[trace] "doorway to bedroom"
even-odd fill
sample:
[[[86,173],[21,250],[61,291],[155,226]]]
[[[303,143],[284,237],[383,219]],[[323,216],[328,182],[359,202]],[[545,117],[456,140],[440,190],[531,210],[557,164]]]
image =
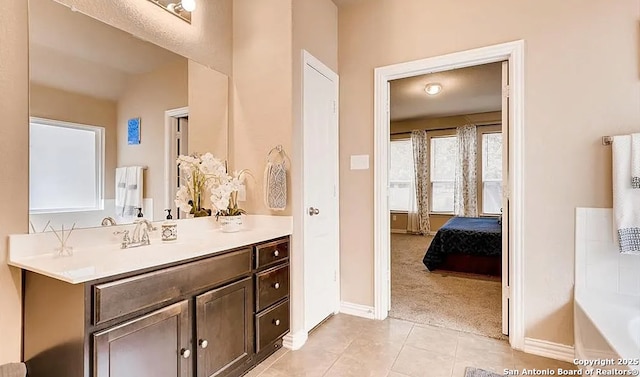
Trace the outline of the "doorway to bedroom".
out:
[[[504,338],[509,328],[503,325],[502,295],[503,245],[501,212],[506,204],[503,200],[503,172],[506,164],[507,139],[503,137],[503,109],[507,100],[503,89],[508,68],[507,62],[497,62],[403,78],[389,82],[390,102],[389,167],[388,171],[389,195],[391,302],[389,313],[390,317],[497,338]]]

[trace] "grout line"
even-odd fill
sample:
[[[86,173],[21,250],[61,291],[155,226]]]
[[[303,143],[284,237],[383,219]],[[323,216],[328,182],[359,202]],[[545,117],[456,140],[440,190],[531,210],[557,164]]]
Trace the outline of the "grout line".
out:
[[[405,343],[403,343],[401,348],[400,350],[396,356],[392,364],[391,365],[390,369],[388,374],[395,370],[393,370],[393,368],[395,365],[400,355],[404,349],[405,347]],[[397,372],[395,373],[400,373],[398,372]]]
[[[256,377],[260,377],[261,376],[269,369],[279,360],[291,350],[286,349],[286,351],[284,352],[272,362],[268,364],[265,364],[265,369],[256,376]],[[272,356],[269,356],[269,357],[262,362],[263,363],[257,364],[260,365],[265,362]],[[281,348],[280,350],[276,351],[277,352],[285,348]],[[278,372],[277,369],[276,372]]]
[[[339,359],[343,357],[343,356],[342,352],[341,354],[338,354],[338,356],[334,361],[327,369],[322,375],[322,376],[326,376],[333,367],[337,362]]]
[[[407,341],[409,336],[416,326],[415,327],[415,323],[410,322],[408,323],[412,323],[412,326],[404,340],[403,339],[402,345],[400,350],[396,356],[391,364],[391,366],[388,373],[389,374],[393,371],[393,367],[394,367],[400,355],[404,349],[406,345],[406,341]]]

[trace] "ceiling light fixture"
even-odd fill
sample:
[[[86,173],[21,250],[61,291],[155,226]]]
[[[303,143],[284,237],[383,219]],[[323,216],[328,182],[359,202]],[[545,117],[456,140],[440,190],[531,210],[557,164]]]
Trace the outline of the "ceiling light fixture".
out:
[[[425,86],[424,91],[429,95],[435,95],[439,94],[442,90],[442,85],[438,83],[430,83]]]
[[[166,11],[191,24],[191,19],[192,13],[196,8],[197,0],[147,0],[150,2],[160,7]]]
[[[189,12],[193,12],[196,8],[196,4],[195,0],[182,0],[176,4],[174,3],[168,4],[167,7],[170,10],[176,13],[179,13],[183,11]]]

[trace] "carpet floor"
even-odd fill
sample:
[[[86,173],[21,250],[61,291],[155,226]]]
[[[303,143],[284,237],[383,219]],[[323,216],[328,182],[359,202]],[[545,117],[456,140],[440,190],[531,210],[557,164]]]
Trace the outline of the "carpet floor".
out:
[[[421,261],[433,237],[399,234],[391,234],[391,317],[419,323],[438,326],[500,339],[506,338],[501,332],[501,278],[441,271],[429,272]]]

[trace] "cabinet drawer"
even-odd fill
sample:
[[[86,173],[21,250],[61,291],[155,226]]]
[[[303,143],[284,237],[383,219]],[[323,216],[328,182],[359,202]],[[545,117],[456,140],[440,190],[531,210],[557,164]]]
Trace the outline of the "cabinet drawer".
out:
[[[289,331],[289,300],[287,300],[282,303],[260,314],[256,315],[256,352],[260,352],[262,349],[283,336]]]
[[[107,283],[97,285],[93,287],[93,323],[97,325],[125,315],[176,299],[188,293],[216,285],[250,273],[251,269],[251,249],[243,249],[234,252],[186,264]]]
[[[272,268],[256,274],[256,311],[258,312],[281,300],[288,295],[289,289],[289,265],[285,263],[285,265]]]
[[[256,269],[260,269],[260,268],[274,264],[286,259],[289,257],[289,239],[284,239],[256,246]]]

